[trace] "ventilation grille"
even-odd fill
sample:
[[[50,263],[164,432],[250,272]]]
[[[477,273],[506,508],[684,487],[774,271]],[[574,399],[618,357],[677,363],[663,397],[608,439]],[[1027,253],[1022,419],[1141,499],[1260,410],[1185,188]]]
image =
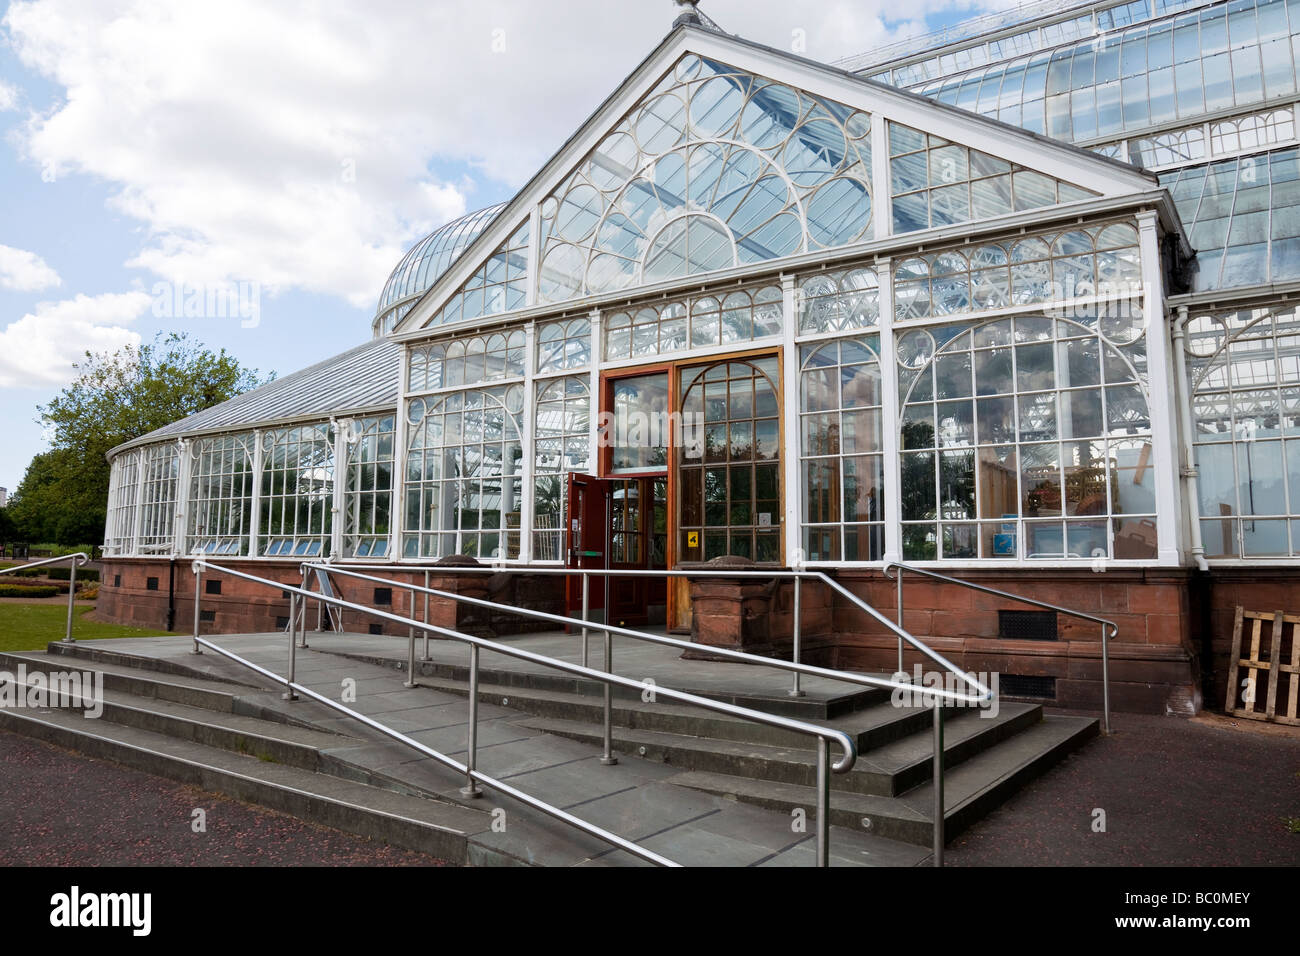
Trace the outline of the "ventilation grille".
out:
[[[222,592],[222,582],[219,580],[207,580],[205,583],[205,592],[210,595],[220,595]]]
[[[377,605],[392,605],[392,588],[374,588],[374,603]]]
[[[1017,675],[1002,673],[999,677],[999,692],[1003,696],[1044,700],[1056,700],[1056,678],[1052,677]]]
[[[121,587],[121,575],[115,573],[113,587]]]
[[[372,635],[380,635],[383,633],[382,624],[374,623],[369,625],[369,633]]]
[[[288,616],[277,616],[275,626],[277,630],[287,629],[289,621]]]
[[[159,588],[159,579],[156,577],[148,577],[146,581],[146,589],[152,591],[157,591]]]
[[[1059,639],[1057,612],[1051,611],[999,610],[999,637],[1005,639],[1055,641]]]
[[[200,610],[200,621],[210,623],[215,622],[216,612],[212,610]]]

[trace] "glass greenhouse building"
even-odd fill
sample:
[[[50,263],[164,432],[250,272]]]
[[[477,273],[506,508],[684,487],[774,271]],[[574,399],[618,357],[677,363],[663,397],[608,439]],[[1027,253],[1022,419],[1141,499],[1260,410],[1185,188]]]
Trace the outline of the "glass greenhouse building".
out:
[[[607,615],[615,621],[662,623],[706,642],[779,651],[790,595],[778,586],[736,598],[734,622],[696,612],[697,592],[651,573],[715,561],[826,570],[887,613],[895,606],[886,564],[897,560],[1112,618],[1121,630],[1110,651],[1116,707],[1183,714],[1222,700],[1235,606],[1295,611],[1300,582],[1300,148],[1296,119],[1300,0],[1045,2],[830,65],[751,43],[685,17],[513,199],[443,226],[404,255],[381,292],[370,342],[113,450],[102,608],[118,619],[159,624],[186,602],[187,555],[201,554],[289,582],[305,558],[423,568],[453,559],[521,569],[579,563],[649,572],[610,588]],[[910,583],[904,625],[965,668],[1002,672],[1004,694],[1092,707],[1100,696],[1097,629],[953,587]],[[829,595],[815,605],[809,654],[834,666],[892,669],[894,637]],[[204,613],[214,631],[283,627],[286,600],[250,592]],[[557,578],[537,578],[509,600],[572,606]],[[773,632],[755,640],[748,620],[767,615]]]

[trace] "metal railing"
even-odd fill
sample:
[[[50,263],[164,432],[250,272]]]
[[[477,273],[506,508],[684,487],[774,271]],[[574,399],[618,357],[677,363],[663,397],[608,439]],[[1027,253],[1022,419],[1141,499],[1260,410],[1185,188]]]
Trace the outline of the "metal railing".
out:
[[[480,651],[485,650],[603,683],[607,689],[616,686],[642,693],[647,690],[647,683],[549,657],[388,612],[196,559],[191,566],[195,577],[194,654],[204,646],[285,686],[288,701],[305,696],[344,714],[466,777],[461,793],[474,797],[481,796],[480,783],[629,853],[660,866],[678,866],[673,861],[525,793],[477,770],[478,680]],[[459,762],[363,714],[295,682],[300,600],[304,610],[309,599],[341,609],[348,609],[412,628],[416,626],[470,645],[469,732],[466,763]],[[251,581],[289,594],[289,674],[284,678],[200,637],[202,575],[205,570]],[[656,685],[655,696],[816,738],[817,819],[816,854],[817,866],[829,866],[829,822],[830,772],[847,773],[857,760],[856,743],[844,732]],[[842,757],[832,765],[829,751],[832,741],[841,747]],[[305,647],[305,612],[301,617]],[[408,686],[414,686],[412,674],[408,674]]]
[[[909,572],[1003,598],[1053,611],[1102,625],[1101,653],[1103,696],[1103,734],[1110,735],[1110,699],[1109,688],[1108,643],[1118,635],[1119,628],[1113,621],[1083,612],[945,575],[926,569],[898,562],[888,562],[884,569],[885,578],[891,578],[890,569],[898,569],[896,583],[898,620],[901,626],[904,606],[903,591],[904,572]],[[903,667],[903,649],[900,641],[898,661],[900,673]]]
[[[90,557],[83,552],[76,553],[44,559],[0,570],[0,575],[17,572],[25,569],[51,565],[68,562],[70,567],[69,593],[64,643],[75,643],[72,635],[74,616],[74,605],[76,593],[76,569],[90,562]]]
[[[792,696],[802,696],[798,679],[803,675],[872,687],[903,691],[932,700],[934,813],[933,846],[934,865],[942,867],[945,838],[943,714],[944,702],[978,704],[992,700],[992,691],[929,647],[835,581],[820,571],[681,570],[652,571],[655,577],[710,578],[735,578],[756,577],[766,581],[792,578],[794,587],[792,624],[793,660],[789,662],[713,646],[706,648],[711,656],[792,672]],[[604,670],[612,671],[612,636],[617,636],[685,650],[700,650],[701,644],[590,620],[590,576],[615,577],[647,576],[647,571],[568,568],[508,568],[448,566],[430,568],[386,565],[340,565],[318,562],[303,565],[304,573],[309,569],[408,589],[414,609],[416,594],[423,594],[425,623],[428,619],[428,598],[433,596],[582,629],[582,665],[589,660],[589,630],[604,632]],[[852,602],[897,635],[901,647],[906,642],[972,688],[973,693],[930,687],[921,690],[909,682],[806,665],[799,660],[801,625],[800,617],[801,585],[804,578],[820,581]],[[429,588],[430,572],[547,574],[582,577],[582,618],[574,618]],[[602,763],[617,762],[612,750],[612,706],[610,686],[604,688]],[[361,569],[424,575],[425,586],[361,573]],[[408,674],[415,671],[415,627],[408,632]],[[429,660],[426,629],[424,660]]]

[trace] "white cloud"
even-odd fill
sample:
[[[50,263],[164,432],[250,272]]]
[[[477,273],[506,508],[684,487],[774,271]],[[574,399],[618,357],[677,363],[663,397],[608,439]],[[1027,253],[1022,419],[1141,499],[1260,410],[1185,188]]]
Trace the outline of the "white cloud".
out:
[[[87,173],[110,183],[116,207],[144,224],[146,239],[129,261],[174,281],[254,280],[269,289],[294,288],[338,295],[370,307],[390,269],[414,238],[452,216],[487,203],[458,176],[460,166],[516,187],[524,182],[667,33],[678,8],[668,0],[568,0],[562,6],[527,0],[371,0],[365,4],[322,4],[314,0],[227,0],[223,4],[160,3],[156,0],[13,0],[2,22],[21,62],[65,89],[64,100],[27,123],[22,138],[29,159],[60,174]],[[886,0],[807,0],[803,2],[712,0],[703,7],[720,25],[759,42],[789,49],[794,30],[804,31],[807,56],[831,62],[923,28],[924,16],[942,8],[999,6],[1009,0],[912,0],[903,20]],[[457,180],[447,183],[429,171],[437,162],[454,164]]]
[[[139,345],[142,337],[124,326],[145,315],[151,307],[152,297],[143,291],[92,296],[79,295],[72,299],[38,304],[34,310],[0,331],[0,388],[26,388],[66,384],[74,374],[72,366],[82,360],[85,352],[113,351],[126,345]]]
[[[38,291],[60,285],[62,281],[56,271],[52,268],[39,256],[31,252],[0,244],[0,289],[28,292]]]
[[[16,109],[18,104],[18,92],[17,88],[1,80],[0,81],[0,112],[4,112]]]

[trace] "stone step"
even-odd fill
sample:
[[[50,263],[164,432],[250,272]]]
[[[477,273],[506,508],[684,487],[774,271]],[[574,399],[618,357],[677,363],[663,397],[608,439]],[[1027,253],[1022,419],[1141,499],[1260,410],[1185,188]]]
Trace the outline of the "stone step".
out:
[[[612,733],[614,750],[679,767],[808,786],[814,785],[816,769],[815,752],[805,738],[802,746],[788,747],[615,726]],[[832,789],[872,795],[896,796],[930,778],[932,767],[931,733],[926,729],[860,755],[853,769],[846,774],[832,774]],[[983,718],[973,711],[960,713],[945,723],[945,760],[952,767],[992,747],[1041,720],[1041,706],[1006,703],[995,718]],[[520,722],[533,729],[596,745],[604,740],[600,724],[556,718],[540,718]]]
[[[0,712],[1,727],[334,826],[471,865],[639,865],[644,862],[486,788],[486,799],[470,800],[459,793],[460,775],[349,720],[359,739],[338,734],[339,715],[311,701],[288,703],[275,696],[266,706],[292,711],[308,722],[322,721],[324,732],[115,691],[105,691],[103,720],[88,720],[75,709]],[[628,759],[613,767],[600,766],[595,749],[528,729],[528,739],[492,747],[490,725],[527,717],[493,706],[494,719],[484,722],[480,767],[523,790],[686,865],[813,865],[812,828],[794,831],[787,817],[661,781],[673,773],[657,763]],[[836,830],[831,865],[917,865],[926,855],[915,847],[872,834]],[[429,835],[427,813],[399,811],[409,805],[427,811],[426,804],[468,812],[475,823],[490,822],[477,830],[465,826],[449,846],[444,834]],[[390,669],[360,671],[364,683],[392,681],[394,692],[377,696],[446,698],[432,690],[400,690],[402,677]],[[67,669],[72,655],[25,655],[30,667]],[[490,810],[509,809],[509,824],[503,832],[491,827]],[[324,654],[304,668],[328,684]],[[441,712],[453,704],[430,703],[434,724],[452,718]],[[450,753],[459,730],[448,726],[444,746],[428,741]],[[392,719],[414,720],[411,710],[397,710]]]
[[[52,657],[63,657],[92,662],[98,665],[116,665],[138,671],[145,671],[188,679],[202,679],[238,687],[258,686],[248,682],[254,675],[242,675],[238,678],[218,673],[205,673],[202,663],[206,655],[194,655],[193,661],[182,664],[168,658],[137,654],[111,649],[98,644],[88,644],[80,642],[68,643],[56,641],[47,643],[46,654]]]
[[[796,748],[807,747],[807,735],[732,716],[712,713],[692,705],[614,697],[612,701],[612,719],[615,725],[636,729]],[[836,718],[814,721],[846,733],[855,740],[861,753],[931,727],[933,709],[908,705],[896,706],[885,700]],[[480,683],[479,701],[513,707],[539,717],[599,723],[603,720],[603,699],[589,695]],[[467,696],[468,684],[438,678],[420,677],[419,684],[450,693]],[[944,708],[949,717],[956,713],[956,708]]]
[[[85,718],[75,710],[35,711],[7,708],[0,710],[0,728],[163,777],[293,815],[297,818],[432,855],[452,863],[483,862],[484,855],[471,846],[473,836],[491,831],[489,812],[379,789],[285,764],[265,761],[145,729]],[[487,862],[512,862],[496,853],[488,853]]]
[[[310,729],[314,724],[300,719],[267,705],[278,698],[280,691],[251,684],[236,684],[232,680],[211,675],[199,677],[194,672],[180,673],[180,668],[164,672],[144,668],[140,663],[144,658],[111,653],[111,661],[100,659],[93,649],[85,648],[81,653],[0,653],[0,666],[16,673],[19,664],[25,664],[29,670],[78,672],[84,674],[103,674],[103,690],[117,692],[148,700],[168,701],[218,713],[236,714]],[[247,671],[250,679],[257,679],[257,675]]]
[[[844,689],[829,696],[812,695],[797,697],[746,693],[693,683],[689,677],[674,685],[672,689],[771,713],[812,720],[825,720],[849,714],[889,699],[888,689],[843,685]],[[564,693],[592,697],[603,697],[604,685],[596,681],[573,677],[558,672],[540,673],[529,669],[494,666],[489,660],[480,664],[479,680],[482,685]],[[417,680],[424,678],[442,682],[467,686],[470,670],[465,664],[416,660]],[[395,660],[390,654],[346,652],[337,656],[405,671],[405,660]],[[640,700],[640,691],[616,687],[611,695],[617,699]],[[599,653],[593,649],[591,666],[596,667]]]
[[[1099,722],[1094,719],[1048,715],[1037,725],[1018,734],[1006,742],[945,770],[945,836],[948,841],[1002,803],[1007,797],[1097,735]],[[833,825],[922,846],[932,845],[934,788],[928,782],[897,798],[832,790],[830,819]],[[670,778],[670,782],[787,814],[800,807],[811,817],[816,803],[815,789],[791,783],[695,770],[689,770]]]

